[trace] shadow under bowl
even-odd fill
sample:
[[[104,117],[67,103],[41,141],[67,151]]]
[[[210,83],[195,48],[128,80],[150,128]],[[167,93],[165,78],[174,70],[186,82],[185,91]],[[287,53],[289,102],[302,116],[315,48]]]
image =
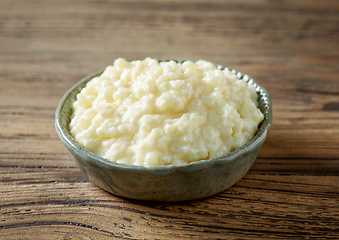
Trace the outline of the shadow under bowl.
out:
[[[264,115],[264,119],[260,124],[257,133],[251,141],[242,147],[231,153],[223,157],[209,160],[203,160],[188,164],[177,166],[166,166],[148,167],[120,164],[109,161],[88,151],[76,142],[69,131],[69,124],[71,119],[73,104],[76,100],[77,95],[93,77],[101,75],[102,71],[95,73],[84,78],[71,88],[62,98],[57,109],[55,119],[55,124],[56,130],[60,138],[72,156],[75,162],[81,170],[91,182],[109,192],[122,197],[139,200],[160,201],[172,202],[194,200],[208,197],[221,192],[230,187],[240,180],[249,170],[253,164],[265,140],[271,125],[272,119],[272,113],[271,100],[267,91],[256,83],[251,77],[247,75],[219,64],[214,64],[220,69],[228,69],[236,74],[237,78],[245,81],[249,84],[254,85],[258,94],[259,108]],[[173,60],[177,62],[182,62],[186,60]],[[161,61],[170,61],[168,60],[158,60]]]

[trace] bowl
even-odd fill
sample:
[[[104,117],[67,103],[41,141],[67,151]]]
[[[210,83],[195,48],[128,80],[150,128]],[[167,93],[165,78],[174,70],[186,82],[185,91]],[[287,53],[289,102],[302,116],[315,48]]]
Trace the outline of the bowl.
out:
[[[166,166],[148,167],[120,164],[109,161],[88,151],[76,142],[69,131],[69,125],[71,118],[73,104],[76,100],[76,96],[86,84],[90,80],[94,77],[98,76],[104,71],[99,71],[84,78],[67,91],[61,100],[56,111],[55,122],[56,131],[77,165],[90,181],[105,190],[121,197],[140,200],[172,202],[194,200],[208,197],[221,192],[238,182],[249,170],[257,157],[259,151],[265,140],[271,125],[272,119],[272,110],[270,97],[267,91],[253,80],[250,76],[218,64],[214,65],[220,69],[228,69],[234,73],[237,77],[256,87],[259,103],[259,107],[264,115],[264,119],[260,124],[257,132],[253,139],[241,148],[222,157],[214,159],[200,161],[178,166]],[[180,63],[185,60],[173,60]],[[162,59],[161,61],[170,61]]]

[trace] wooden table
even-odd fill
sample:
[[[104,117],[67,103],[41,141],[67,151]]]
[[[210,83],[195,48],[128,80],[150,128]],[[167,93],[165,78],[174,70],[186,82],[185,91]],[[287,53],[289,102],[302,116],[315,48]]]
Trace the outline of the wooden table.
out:
[[[339,9],[339,2],[327,0],[277,1],[218,1],[122,0],[116,1],[90,0],[86,1],[52,0],[46,1],[0,0],[0,239],[105,239],[114,238],[141,239],[195,239],[306,238],[339,238]],[[204,59],[226,65],[251,75],[270,92],[273,102],[274,121],[268,137],[255,163],[246,176],[231,188],[213,197],[197,201],[178,203],[144,202],[120,198],[104,191],[87,180],[73,161],[57,135],[54,126],[54,116],[57,105],[64,93],[81,78],[110,64],[119,56],[131,60],[148,58],[175,58]]]

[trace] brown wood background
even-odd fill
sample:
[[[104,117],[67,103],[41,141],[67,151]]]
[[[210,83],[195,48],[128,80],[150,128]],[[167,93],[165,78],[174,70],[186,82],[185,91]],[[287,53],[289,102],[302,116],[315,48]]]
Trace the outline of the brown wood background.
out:
[[[115,238],[138,239],[198,239],[323,238],[339,239],[339,1],[300,0],[296,1],[274,0],[207,1],[155,0],[89,0],[85,1],[53,0],[0,0],[0,239],[106,239]],[[66,90],[86,75],[106,67],[120,56],[130,60],[148,58],[173,58],[204,59],[229,66],[252,76],[269,91],[272,97],[274,119],[272,128],[255,164],[246,176],[234,186],[214,197],[197,201],[171,204],[128,200],[109,194],[88,181],[76,166],[54,130],[54,114],[58,103]]]

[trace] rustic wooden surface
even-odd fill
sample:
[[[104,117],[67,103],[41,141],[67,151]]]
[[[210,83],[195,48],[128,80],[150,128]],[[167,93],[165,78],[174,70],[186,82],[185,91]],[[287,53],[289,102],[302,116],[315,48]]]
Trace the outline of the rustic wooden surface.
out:
[[[309,0],[292,1],[276,0],[235,1],[123,0],[118,1],[92,0],[84,1],[54,0],[0,0],[0,239],[105,239],[114,238],[141,239],[185,239],[318,238],[339,238],[339,1],[323,1]],[[54,127],[54,114],[59,101],[66,90],[83,77],[112,63],[116,58],[143,59],[149,56],[155,58],[175,58],[204,59],[230,66],[251,75],[270,92],[274,106],[273,126],[256,162],[247,175],[234,186],[216,196],[203,200],[173,204],[127,200],[107,193],[89,182],[75,165],[56,133]]]

